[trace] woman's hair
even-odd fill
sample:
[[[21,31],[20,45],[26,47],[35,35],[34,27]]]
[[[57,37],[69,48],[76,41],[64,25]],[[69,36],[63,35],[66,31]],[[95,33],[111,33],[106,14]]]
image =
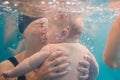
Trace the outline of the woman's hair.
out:
[[[34,17],[31,17],[23,14],[19,14],[18,19],[18,26],[20,33],[23,33],[24,31],[31,22],[39,18]]]

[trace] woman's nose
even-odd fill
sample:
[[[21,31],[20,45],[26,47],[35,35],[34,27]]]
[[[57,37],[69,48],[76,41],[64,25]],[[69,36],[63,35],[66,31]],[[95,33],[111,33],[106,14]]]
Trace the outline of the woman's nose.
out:
[[[47,28],[43,28],[42,31],[43,35],[44,34],[47,32]]]
[[[46,33],[47,31],[47,27],[45,27],[42,29],[42,33]]]

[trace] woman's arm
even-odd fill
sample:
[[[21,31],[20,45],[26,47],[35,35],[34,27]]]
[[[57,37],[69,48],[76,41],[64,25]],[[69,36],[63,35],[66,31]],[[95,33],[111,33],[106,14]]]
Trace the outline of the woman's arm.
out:
[[[111,68],[120,68],[120,15],[119,15],[114,23],[108,36],[108,37],[105,50],[104,53],[104,60],[107,65]]]

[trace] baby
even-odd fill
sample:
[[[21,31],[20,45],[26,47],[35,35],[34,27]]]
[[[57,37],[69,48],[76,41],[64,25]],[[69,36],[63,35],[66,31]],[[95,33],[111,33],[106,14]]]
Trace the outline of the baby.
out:
[[[81,45],[79,41],[81,33],[82,33],[83,24],[82,19],[79,15],[74,15],[58,14],[60,15],[56,15],[56,17],[50,17],[48,18],[48,22],[45,28],[47,29],[46,38],[47,36],[47,43],[49,43],[38,52],[30,57],[27,58],[23,61],[16,67],[13,69],[3,73],[2,76],[6,77],[4,78],[16,77],[27,73],[41,66],[44,61],[48,56],[50,54],[55,50],[59,50],[64,52],[64,55],[68,55],[69,57],[69,59],[68,59],[70,63],[69,68],[68,67],[69,72],[68,74],[60,78],[56,79],[57,80],[78,80],[78,76],[77,75],[79,74],[76,68],[77,68],[78,64],[80,59],[83,59],[83,56],[86,55],[91,56],[89,57],[93,60],[90,63],[89,73],[89,77],[88,80],[95,80],[98,74],[98,67],[97,63],[95,59],[88,49],[82,45]],[[56,72],[58,72],[57,70]]]

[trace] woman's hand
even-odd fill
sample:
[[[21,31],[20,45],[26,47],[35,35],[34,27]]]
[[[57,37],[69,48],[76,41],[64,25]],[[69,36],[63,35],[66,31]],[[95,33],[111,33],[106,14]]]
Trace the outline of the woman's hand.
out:
[[[78,66],[77,69],[79,71],[79,75],[78,76],[79,80],[88,80],[89,76],[89,72],[90,64],[91,59],[86,55],[85,54],[84,58],[85,59],[80,61]]]
[[[68,69],[69,63],[67,60],[68,60],[68,57],[64,55],[63,56],[63,51],[56,51],[54,52],[50,55],[49,56],[45,61],[38,71],[34,78],[31,80],[50,80],[58,78],[64,76],[68,73]]]

